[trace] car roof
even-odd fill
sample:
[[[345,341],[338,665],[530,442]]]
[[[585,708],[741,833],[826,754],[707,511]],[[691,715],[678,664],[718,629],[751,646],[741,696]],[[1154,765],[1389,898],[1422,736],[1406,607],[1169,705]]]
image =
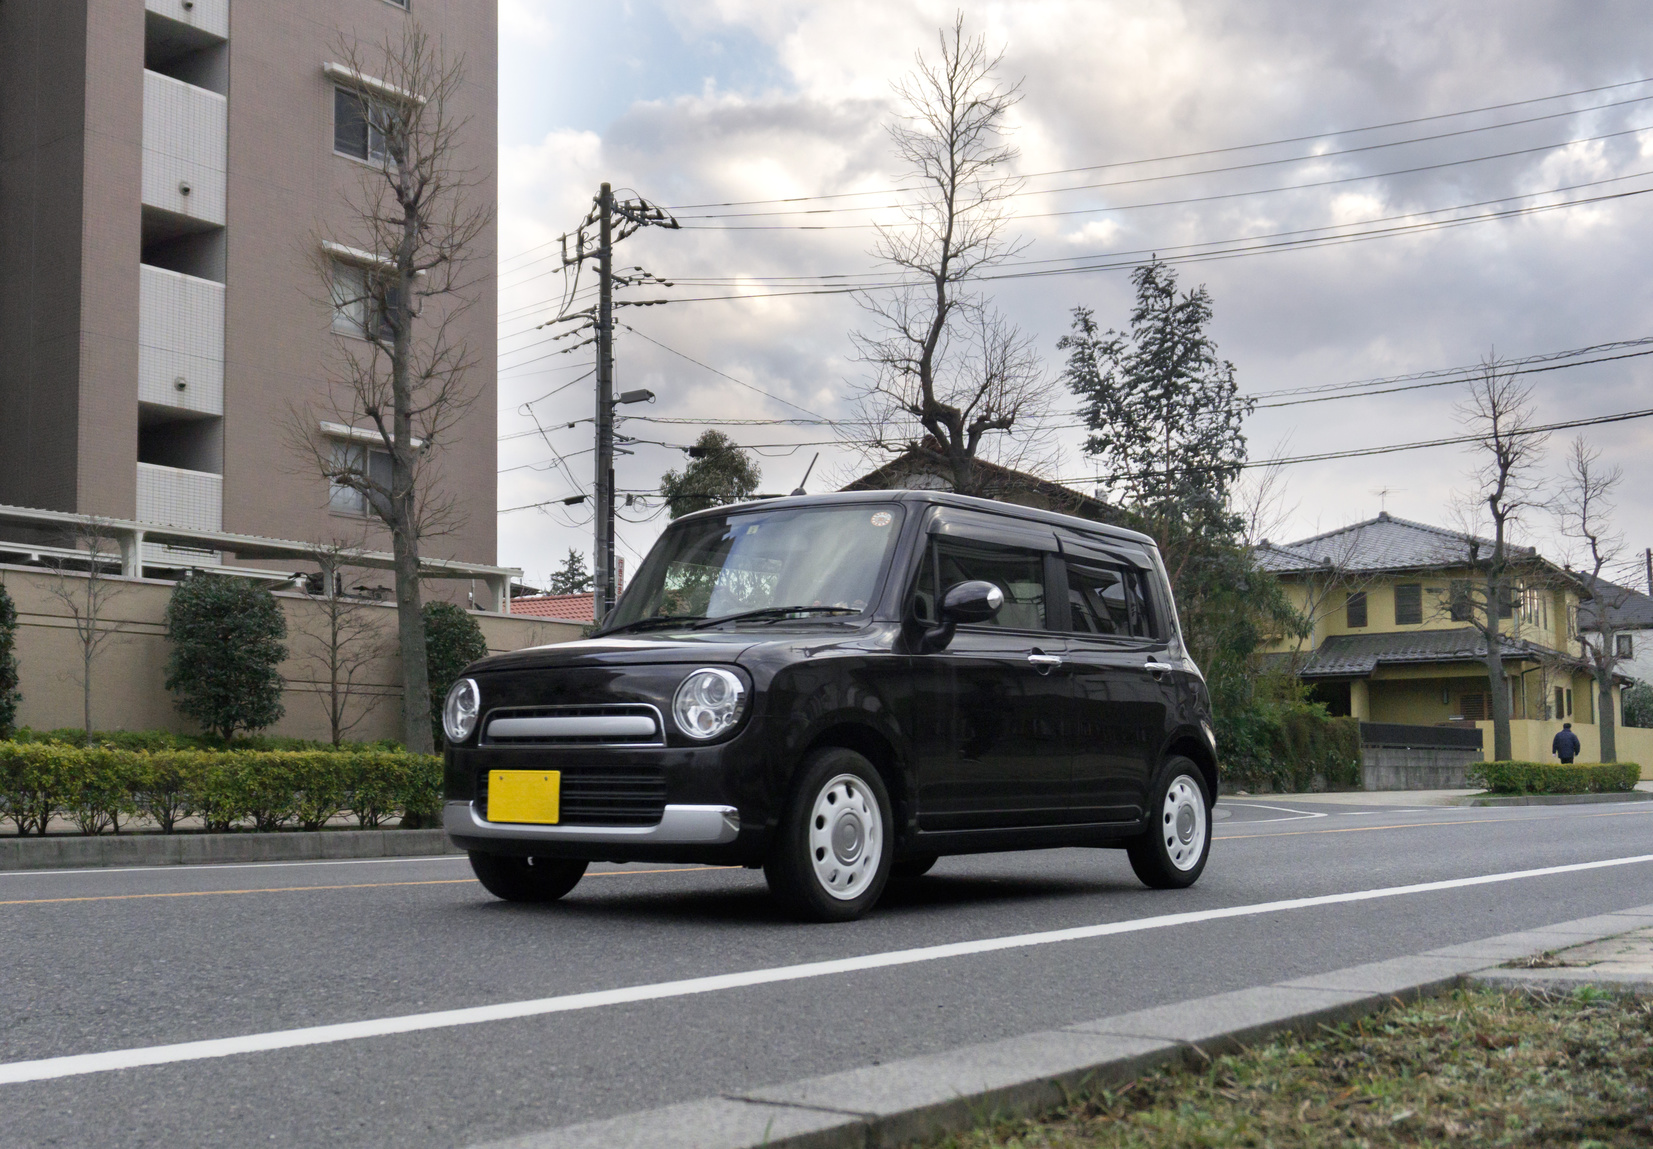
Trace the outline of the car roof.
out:
[[[1156,545],[1151,538],[1138,532],[1078,517],[1021,505],[934,490],[893,489],[821,493],[817,495],[784,496],[710,508],[682,516],[677,522],[764,509],[898,502],[902,503],[956,508],[1062,528],[1085,534],[1098,535],[1151,547]]]

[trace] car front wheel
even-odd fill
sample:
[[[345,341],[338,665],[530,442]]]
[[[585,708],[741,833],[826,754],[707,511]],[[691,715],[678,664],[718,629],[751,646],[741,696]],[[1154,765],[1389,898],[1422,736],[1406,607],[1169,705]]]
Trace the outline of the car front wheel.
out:
[[[496,897],[512,902],[543,903],[558,900],[571,891],[578,883],[589,865],[588,861],[541,858],[527,858],[470,851],[469,858],[474,874],[484,887]]]
[[[1154,889],[1178,889],[1193,886],[1203,871],[1209,854],[1211,818],[1206,784],[1198,767],[1187,758],[1175,757],[1168,761],[1160,782],[1151,795],[1149,824],[1142,836],[1131,843],[1127,852],[1133,871],[1144,884]]]
[[[874,766],[860,754],[843,748],[829,748],[810,754],[801,768],[764,869],[771,891],[796,917],[817,921],[849,921],[860,917],[878,900],[888,879],[892,855],[890,802],[884,785]]]

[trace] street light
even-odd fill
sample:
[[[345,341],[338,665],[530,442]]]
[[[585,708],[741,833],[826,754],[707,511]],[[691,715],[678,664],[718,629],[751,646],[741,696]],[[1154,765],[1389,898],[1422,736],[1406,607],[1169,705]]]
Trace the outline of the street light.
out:
[[[639,389],[622,393],[614,402],[618,404],[646,403],[653,403],[656,397],[653,392],[645,389]]]

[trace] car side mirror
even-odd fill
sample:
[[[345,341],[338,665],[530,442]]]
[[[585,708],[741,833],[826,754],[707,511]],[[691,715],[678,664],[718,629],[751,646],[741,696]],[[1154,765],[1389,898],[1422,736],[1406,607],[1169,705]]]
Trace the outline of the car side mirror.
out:
[[[943,624],[980,623],[989,621],[995,617],[1004,604],[1005,598],[1002,589],[989,581],[973,580],[956,584],[944,593],[940,614]]]
[[[938,624],[924,629],[918,636],[916,645],[919,653],[931,653],[945,649],[952,642],[958,624],[987,622],[995,616],[1004,604],[1004,593],[998,586],[986,581],[974,580],[956,584],[945,592],[940,603]]]

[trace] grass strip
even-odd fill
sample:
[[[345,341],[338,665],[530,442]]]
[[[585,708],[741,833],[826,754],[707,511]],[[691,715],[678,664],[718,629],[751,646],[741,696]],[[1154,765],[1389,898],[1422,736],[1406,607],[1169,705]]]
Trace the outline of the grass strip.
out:
[[[1525,991],[1459,990],[1301,1037],[1287,1036],[1208,1063],[1199,1069],[1165,1068],[1114,1091],[1095,1092],[1045,1119],[999,1121],[934,1144],[945,1149],[1039,1149],[1292,1147],[1495,1146],[1594,1149],[1653,1146],[1653,1002],[1609,995],[1587,985],[1567,996]]]

